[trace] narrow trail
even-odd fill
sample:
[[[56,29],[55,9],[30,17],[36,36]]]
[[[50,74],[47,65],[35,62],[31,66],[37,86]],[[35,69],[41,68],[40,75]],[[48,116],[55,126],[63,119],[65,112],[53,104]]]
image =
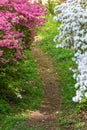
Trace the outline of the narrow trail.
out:
[[[55,65],[54,64],[51,58],[46,55],[40,48],[36,47],[34,47],[32,53],[35,59],[36,59],[40,74],[42,82],[43,88],[43,99],[41,104],[41,108],[40,106],[39,110],[33,111],[30,116],[27,122],[28,126],[29,126],[33,125],[36,129],[34,130],[61,130],[58,127],[57,118],[58,120],[58,115],[60,110],[61,104],[61,99],[60,92],[58,88],[58,84],[59,84],[58,80],[58,76]]]

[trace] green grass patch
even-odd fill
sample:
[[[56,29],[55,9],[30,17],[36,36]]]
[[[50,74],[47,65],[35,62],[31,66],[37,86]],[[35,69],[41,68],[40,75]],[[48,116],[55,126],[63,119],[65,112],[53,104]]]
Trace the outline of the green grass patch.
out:
[[[1,92],[2,90],[0,97],[0,130],[33,130],[32,127],[30,129],[26,127],[26,121],[29,117],[30,112],[40,107],[40,105],[42,98],[42,86],[39,75],[39,72],[37,68],[36,62],[32,55],[30,50],[27,50],[26,52],[27,58],[26,60],[22,60],[21,63],[20,61],[15,69],[14,67],[15,71],[11,70],[13,68],[10,68],[10,69],[3,80],[0,81],[1,86],[4,85],[6,86],[2,87],[1,88]],[[18,98],[17,95],[21,93],[22,99]],[[4,84],[3,82],[4,80]],[[21,123],[21,127],[20,125]]]
[[[56,49],[56,44],[59,44],[58,41],[55,43],[53,41],[54,37],[59,33],[57,28],[61,24],[53,22],[53,16],[47,16],[48,22],[47,21],[46,26],[42,27],[42,32],[38,34],[38,39],[40,39],[40,42],[37,42],[37,45],[42,48],[44,52],[48,54],[49,56],[53,57],[54,63],[56,65],[57,69],[57,73],[58,73],[60,85],[59,85],[62,97],[62,109],[59,117],[58,118],[58,122],[60,126],[61,130],[69,129],[70,127],[74,129],[76,129],[78,127],[82,130],[84,129],[83,126],[84,123],[80,123],[80,117],[78,113],[80,112],[80,107],[81,109],[82,104],[73,103],[72,98],[74,95],[75,97],[75,89],[74,87],[75,81],[72,76],[72,72],[68,69],[71,67],[75,67],[76,66],[74,62],[71,60],[73,56],[73,51],[70,49]]]

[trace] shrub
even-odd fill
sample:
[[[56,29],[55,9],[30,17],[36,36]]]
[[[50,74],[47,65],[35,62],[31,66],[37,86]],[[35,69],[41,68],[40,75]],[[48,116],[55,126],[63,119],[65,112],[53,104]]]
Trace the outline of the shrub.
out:
[[[16,61],[16,60],[24,57],[23,50],[25,48],[29,46],[28,42],[29,43],[31,43],[34,38],[35,34],[35,29],[38,25],[39,26],[43,25],[44,19],[44,12],[45,12],[44,8],[41,4],[33,3],[32,3],[27,0],[19,0],[21,1],[13,0],[1,0],[0,3],[0,65],[2,66],[7,63],[10,62]]]
[[[36,27],[40,26],[44,26],[43,25],[45,21],[45,9],[43,5],[39,3],[33,2],[35,3],[32,3],[28,0],[0,0],[0,83],[1,95],[7,96],[8,82],[9,76],[11,79],[11,77],[13,73],[17,73],[17,72],[13,70],[17,70],[17,65],[22,58],[26,58],[25,53],[25,49],[28,49],[33,41],[36,34]],[[14,93],[13,92],[9,90],[10,95],[14,97]]]
[[[72,58],[76,63],[77,64],[77,68],[76,69],[72,69],[73,73],[74,73],[73,76],[75,78],[76,82],[75,86],[76,90],[76,96],[72,98],[74,102],[81,102],[83,97],[86,98],[87,98],[87,10],[86,1],[84,0],[67,0],[67,2],[55,7],[55,12],[58,11],[61,13],[56,17],[54,17],[55,20],[61,23],[61,25],[59,29],[60,30],[60,34],[54,38],[54,41],[57,40],[63,43],[56,46],[57,48],[62,47],[68,47],[73,49],[74,51],[74,58]]]

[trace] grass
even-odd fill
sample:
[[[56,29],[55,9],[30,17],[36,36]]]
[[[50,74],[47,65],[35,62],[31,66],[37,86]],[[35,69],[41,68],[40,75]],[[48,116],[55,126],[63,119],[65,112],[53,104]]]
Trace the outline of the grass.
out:
[[[15,72],[10,69],[11,73],[9,72],[4,80],[6,84],[5,88],[6,89],[2,88],[2,92],[0,98],[0,130],[35,130],[32,125],[31,128],[27,128],[26,125],[26,121],[29,117],[30,112],[40,107],[41,99],[42,101],[42,85],[40,79],[38,70],[36,64],[36,62],[32,56],[31,51],[29,50],[26,51],[27,59],[28,60],[22,60],[17,66],[17,71],[15,71]],[[17,97],[17,94],[21,94],[22,95],[22,99],[21,99]],[[2,83],[1,81],[0,79],[0,83]]]
[[[59,44],[58,41],[55,43],[53,41],[54,37],[59,33],[57,27],[58,29],[59,23],[55,23],[53,20],[53,16],[47,16],[48,20],[48,23],[47,21],[46,26],[42,27],[42,33],[39,33],[37,38],[40,39],[40,42],[37,42],[37,45],[42,48],[42,50],[50,56],[53,57],[54,63],[55,63],[57,68],[57,72],[59,76],[60,85],[60,89],[62,96],[62,109],[58,118],[58,122],[60,126],[61,130],[69,129],[70,128],[74,128],[72,129],[77,130],[79,129],[84,130],[84,125],[85,123],[81,121],[80,115],[79,113],[82,107],[83,107],[82,104],[73,103],[72,98],[74,95],[75,97],[75,91],[74,87],[75,81],[72,77],[72,73],[69,69],[70,67],[74,67],[75,65],[75,63],[71,60],[73,56],[73,51],[70,49],[56,49],[56,44]]]

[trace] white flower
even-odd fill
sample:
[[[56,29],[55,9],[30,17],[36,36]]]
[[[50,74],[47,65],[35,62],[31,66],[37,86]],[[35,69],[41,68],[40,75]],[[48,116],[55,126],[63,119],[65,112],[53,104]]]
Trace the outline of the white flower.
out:
[[[73,102],[81,102],[81,100],[82,98],[78,96],[76,96],[72,98]]]
[[[87,97],[87,91],[86,93],[87,87],[87,6],[84,5],[87,4],[86,0],[67,0],[67,2],[60,5],[56,7],[55,8],[55,12],[60,12],[57,17],[53,18],[57,21],[61,22],[61,24],[59,28],[60,34],[55,38],[55,42],[57,40],[63,44],[57,44],[56,47],[57,48],[72,47],[75,53],[74,54],[74,58],[72,60],[76,62],[77,66],[77,69],[74,70],[72,69],[74,79],[76,80],[75,88],[77,89],[78,87],[78,90],[76,90],[76,96],[72,98],[74,102],[79,102],[81,101],[83,96]],[[83,94],[84,92],[84,96]]]
[[[86,91],[85,96],[87,99],[87,93]]]
[[[75,86],[75,88],[78,88],[80,84],[78,83],[76,83]]]
[[[61,44],[57,44],[56,47],[57,48],[62,48],[62,45]]]
[[[54,20],[55,21],[59,20],[58,19],[55,15]]]

